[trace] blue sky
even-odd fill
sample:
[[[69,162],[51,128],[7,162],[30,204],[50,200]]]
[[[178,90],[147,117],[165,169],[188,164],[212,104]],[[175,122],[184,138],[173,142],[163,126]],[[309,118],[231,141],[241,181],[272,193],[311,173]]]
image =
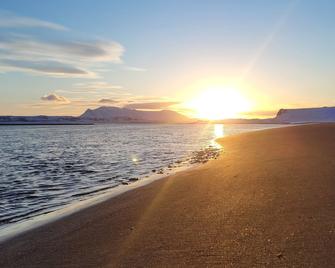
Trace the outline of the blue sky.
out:
[[[270,115],[280,107],[294,107],[335,105],[334,75],[335,63],[335,36],[334,1],[226,1],[222,0],[194,1],[183,0],[175,1],[78,1],[29,1],[1,0],[0,8],[0,114],[80,114],[88,107],[92,108],[102,105],[132,106],[157,103],[157,108],[169,108],[183,111],[182,103],[198,92],[213,84],[238,88],[253,104],[252,115]]]

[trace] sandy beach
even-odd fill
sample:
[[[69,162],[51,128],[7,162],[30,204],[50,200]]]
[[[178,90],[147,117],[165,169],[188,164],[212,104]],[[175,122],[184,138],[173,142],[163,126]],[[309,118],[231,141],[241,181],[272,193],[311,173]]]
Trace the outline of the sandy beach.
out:
[[[218,159],[191,170],[185,171],[123,194],[100,204],[88,208],[65,218],[23,234],[0,245],[0,267],[131,267],[190,266],[209,267],[213,266],[240,267],[334,267],[335,263],[335,124],[321,124],[297,126],[253,132],[227,137],[219,140],[223,147],[223,153]]]

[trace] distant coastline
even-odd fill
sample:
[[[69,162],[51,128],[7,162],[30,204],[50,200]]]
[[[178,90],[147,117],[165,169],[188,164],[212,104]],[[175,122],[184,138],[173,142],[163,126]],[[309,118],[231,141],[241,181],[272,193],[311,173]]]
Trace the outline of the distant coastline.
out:
[[[209,123],[232,124],[289,124],[314,123],[325,122],[323,123],[335,122],[335,107],[306,108],[298,109],[280,109],[275,117],[262,119],[256,118],[250,119],[238,118],[234,119],[212,120],[214,121],[190,118],[177,112],[169,110],[152,111],[148,111],[108,106],[104,106],[94,109],[88,109],[81,115],[77,117],[73,116],[46,116],[42,115],[36,116],[0,116],[0,125],[90,125],[108,123],[188,123]]]
[[[74,123],[76,122],[70,123],[32,123],[25,123],[21,122],[15,123],[2,123],[1,121],[0,126],[33,126],[47,126],[56,125],[54,126],[61,125],[94,125],[94,123]]]

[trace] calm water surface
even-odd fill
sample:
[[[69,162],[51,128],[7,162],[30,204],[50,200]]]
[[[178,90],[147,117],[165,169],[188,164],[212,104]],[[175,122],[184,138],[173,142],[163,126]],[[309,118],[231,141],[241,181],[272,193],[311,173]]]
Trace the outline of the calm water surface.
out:
[[[216,137],[267,128],[278,127],[278,125],[216,125],[194,124],[183,125],[155,124],[110,124],[106,125],[74,126],[0,126],[0,227],[53,211],[67,205],[105,192],[123,183],[128,183],[133,178],[143,178],[153,173],[153,170],[159,171],[170,172],[167,168],[177,166],[191,161],[195,153],[210,146],[216,146],[213,141]]]

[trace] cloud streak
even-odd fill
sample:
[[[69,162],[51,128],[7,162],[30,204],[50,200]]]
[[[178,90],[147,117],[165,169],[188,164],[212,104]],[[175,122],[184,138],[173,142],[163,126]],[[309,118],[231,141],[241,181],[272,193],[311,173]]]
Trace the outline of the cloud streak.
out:
[[[115,104],[119,103],[119,101],[111,99],[103,98],[102,100],[101,98],[98,102],[101,104]]]
[[[68,75],[75,76],[85,76],[90,75],[90,72],[70,65],[59,62],[53,61],[32,61],[22,60],[0,59],[0,65],[1,63],[3,68],[4,66],[8,67],[7,70],[11,68],[15,70],[32,71],[32,72],[43,73],[56,76]]]
[[[13,36],[0,36],[0,66],[3,71],[11,71],[17,69],[22,71],[27,70],[38,72],[45,74],[73,77],[83,76],[88,77],[98,77],[93,71],[89,71],[97,64],[109,62],[119,63],[124,50],[121,44],[110,41],[93,40],[89,41],[42,41],[32,37],[12,35]]]
[[[146,72],[147,70],[148,69],[138,67],[130,66],[124,66],[123,69],[128,71],[141,72]]]
[[[134,109],[153,110],[165,109],[173,105],[175,105],[179,103],[180,102],[146,102],[144,103],[133,103],[125,105],[124,108]]]
[[[19,16],[14,14],[10,12],[2,11],[0,11],[0,28],[42,28],[60,31],[65,31],[69,29],[64,26],[59,24],[33,18],[29,17]]]
[[[124,51],[123,46],[117,42],[97,40],[83,41],[64,40],[62,41],[43,41],[30,36],[20,35],[4,35],[0,37],[0,49],[2,50],[2,54],[5,52],[10,55],[22,58],[37,59],[60,59],[67,62],[121,62],[121,57]]]
[[[6,29],[0,33],[0,71],[5,72],[17,71],[24,72],[32,72],[44,75],[68,77],[79,77],[92,78],[99,77],[97,69],[102,67],[109,63],[122,63],[122,58],[125,48],[117,42],[109,40],[85,39],[87,40],[77,39],[73,36],[65,35],[53,35],[53,40],[46,39],[44,35],[32,36],[20,33],[11,33]],[[0,12],[0,28],[14,28],[22,31],[22,28],[44,28],[61,31],[69,30],[64,26],[49,22],[32,18],[18,16],[8,12]]]
[[[122,89],[122,86],[112,84],[102,81],[95,81],[93,82],[81,83],[77,83],[74,85],[76,89],[86,90],[88,91],[105,90],[118,89]]]

